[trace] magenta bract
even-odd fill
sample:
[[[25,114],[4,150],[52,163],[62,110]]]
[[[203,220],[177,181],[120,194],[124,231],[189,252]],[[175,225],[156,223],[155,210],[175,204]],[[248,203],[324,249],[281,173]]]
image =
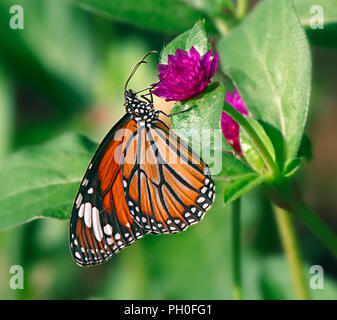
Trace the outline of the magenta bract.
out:
[[[211,81],[210,80],[214,75],[219,63],[219,57],[217,53],[213,56],[212,55],[211,50],[209,51],[201,57],[196,49],[192,47],[189,53],[181,49],[177,49],[175,55],[168,55],[168,64],[158,64],[159,78],[161,81],[153,92],[156,95],[169,101],[182,101],[190,99],[203,91]]]
[[[242,157],[243,156],[240,144],[239,130],[240,130],[239,126],[229,115],[222,111],[221,122],[221,127],[225,138],[230,144],[237,153]],[[226,95],[225,100],[238,110],[242,114],[246,116],[250,116],[248,110],[237,89],[236,88],[233,93],[227,92]]]

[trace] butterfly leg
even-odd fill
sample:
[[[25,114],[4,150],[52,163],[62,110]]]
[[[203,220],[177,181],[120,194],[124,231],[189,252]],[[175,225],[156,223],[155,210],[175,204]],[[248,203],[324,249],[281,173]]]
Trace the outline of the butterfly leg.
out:
[[[140,96],[147,101],[149,103],[153,105],[153,99],[152,88],[149,88],[149,92],[146,94]],[[150,96],[150,100],[148,97],[146,96]]]
[[[180,114],[188,111],[192,109],[194,107],[192,106],[188,107],[189,108],[176,112],[172,113],[171,112],[169,116],[172,116]]]
[[[151,85],[151,87],[144,89],[143,89],[135,93],[138,94],[140,93],[148,90],[149,92],[146,94],[140,96],[148,102],[152,104],[153,104],[153,95],[152,91],[163,81],[164,81],[167,75],[169,70],[170,70],[171,66],[169,66],[167,71],[163,78],[158,81],[155,83]],[[146,97],[150,95],[150,99],[149,99]]]
[[[193,108],[192,106],[188,108],[187,109],[172,113],[168,114],[161,110],[158,110],[159,112],[167,117],[169,117],[183,113],[188,111],[192,109]]]

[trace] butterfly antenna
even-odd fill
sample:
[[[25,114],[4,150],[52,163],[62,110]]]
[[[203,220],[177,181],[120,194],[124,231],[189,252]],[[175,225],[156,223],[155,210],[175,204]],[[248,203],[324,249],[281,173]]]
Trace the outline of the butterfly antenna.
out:
[[[147,63],[147,61],[145,61],[146,57],[150,55],[150,54],[159,53],[156,51],[151,51],[144,55],[144,57],[140,60],[142,61],[138,62],[132,71],[127,80],[124,87],[124,93],[127,89],[127,87],[129,82],[138,68],[142,63]]]
[[[171,67],[171,65],[169,65],[168,69],[165,74],[163,78],[158,81],[150,86],[150,87],[143,89],[135,93],[138,94],[144,91],[150,90],[151,93],[160,83],[164,81]]]

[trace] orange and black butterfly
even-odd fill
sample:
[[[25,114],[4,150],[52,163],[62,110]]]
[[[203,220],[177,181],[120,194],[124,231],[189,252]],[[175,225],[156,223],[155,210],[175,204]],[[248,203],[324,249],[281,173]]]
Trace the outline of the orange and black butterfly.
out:
[[[166,113],[154,109],[152,91],[156,84],[147,89],[137,92],[127,89],[128,82],[141,63],[146,63],[145,59],[150,52],[136,65],[125,85],[124,93],[126,113],[118,123],[113,127],[100,144],[89,165],[78,191],[73,208],[70,223],[70,247],[75,262],[81,266],[88,266],[102,263],[125,247],[149,233],[159,234],[183,232],[187,227],[200,221],[213,202],[215,195],[214,183],[211,178],[208,166],[192,151],[188,145],[177,136],[158,118],[160,113]],[[138,98],[139,92],[149,91]]]

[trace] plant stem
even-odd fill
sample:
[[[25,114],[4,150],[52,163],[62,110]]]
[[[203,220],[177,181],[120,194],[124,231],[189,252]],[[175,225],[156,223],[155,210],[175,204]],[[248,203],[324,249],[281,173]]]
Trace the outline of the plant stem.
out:
[[[246,0],[237,0],[236,12],[236,16],[238,19],[242,19],[246,14],[248,7],[248,1]]]
[[[308,290],[303,271],[302,261],[301,258],[295,230],[292,217],[287,211],[275,205],[273,205],[275,215],[282,243],[289,265],[294,284],[295,289],[297,296],[299,300],[308,300],[309,298]]]
[[[228,34],[229,30],[229,28],[225,20],[219,17],[215,17],[214,19],[213,17],[213,22],[219,32],[222,36],[226,36]]]
[[[294,181],[286,181],[286,178],[282,183],[278,184],[274,183],[271,185],[266,185],[267,189],[266,190],[269,196],[276,205],[280,207],[293,214],[297,218],[313,232],[331,252],[337,260],[337,236],[329,227],[326,223],[309,208],[305,205],[300,197],[298,190]],[[277,182],[282,182],[281,180]]]
[[[240,126],[240,127],[244,129],[260,154],[269,170],[270,174],[272,175],[274,180],[278,178],[279,174],[279,170],[277,165],[274,161],[272,157],[262,141],[259,136],[251,125],[243,115],[231,105],[225,101],[223,111],[232,117]]]
[[[301,202],[295,202],[290,204],[290,211],[301,221],[320,239],[333,254],[337,260],[337,237],[331,229],[310,209]]]
[[[241,232],[240,228],[241,218],[241,198],[237,198],[233,203],[232,208],[232,261],[233,275],[234,289],[233,287],[234,295],[234,300],[242,300],[241,272],[241,245],[240,238]]]

